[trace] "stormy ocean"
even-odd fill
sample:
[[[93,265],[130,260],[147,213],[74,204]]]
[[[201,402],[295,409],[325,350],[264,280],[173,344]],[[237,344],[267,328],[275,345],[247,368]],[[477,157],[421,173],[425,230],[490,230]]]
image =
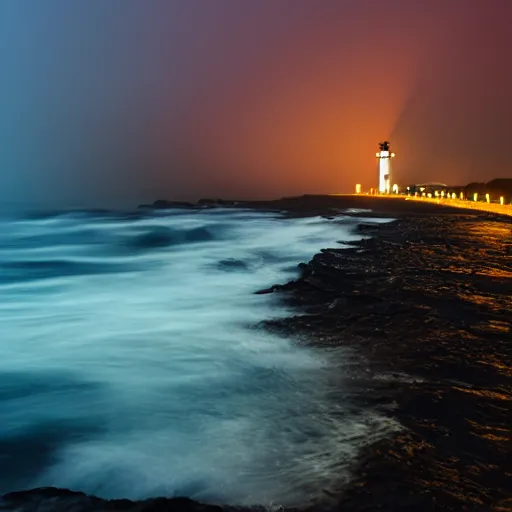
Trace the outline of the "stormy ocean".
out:
[[[82,212],[3,219],[0,228],[0,493],[39,486],[59,486],[107,497],[138,498],[183,495],[207,502],[297,505],[315,501],[349,477],[348,467],[363,446],[386,430],[386,421],[371,410],[362,410],[351,403],[349,382],[354,371],[354,357],[347,349],[314,349],[297,340],[271,335],[257,325],[263,320],[292,314],[272,295],[257,295],[253,292],[297,277],[297,264],[339,240],[359,239],[350,232],[355,219],[329,221],[323,218],[285,219],[273,214],[242,210],[213,209],[131,214]]]

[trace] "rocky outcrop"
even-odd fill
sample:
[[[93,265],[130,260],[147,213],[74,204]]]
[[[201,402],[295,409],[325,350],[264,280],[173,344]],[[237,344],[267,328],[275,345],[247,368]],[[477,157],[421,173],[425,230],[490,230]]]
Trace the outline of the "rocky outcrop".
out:
[[[159,199],[148,205],[144,204],[139,206],[138,208],[153,209],[186,209],[197,208],[197,205],[189,202],[173,201],[166,200],[162,199]]]
[[[106,500],[79,492],[49,487],[47,488],[37,488],[32,490],[9,493],[0,498],[0,511],[25,512],[100,512],[113,511],[136,512],[241,512],[249,508],[224,507],[203,504],[187,498],[154,498],[145,500],[135,501],[124,499]],[[250,510],[263,512],[264,508]]]
[[[174,201],[163,199],[159,199],[150,204],[142,204],[137,207],[140,209],[155,209],[159,210],[164,209],[188,209],[230,207],[243,206],[242,202],[230,200],[203,198],[196,203],[181,201]]]
[[[291,319],[278,319],[265,322],[268,328],[280,333],[292,333],[303,340],[305,332],[315,345],[330,347],[351,346],[366,358],[367,391],[360,397],[363,403],[380,404],[406,428],[390,438],[369,447],[351,486],[344,490],[338,510],[353,512],[459,510],[498,511],[511,510],[510,407],[512,392],[510,297],[512,293],[512,224],[509,218],[478,212],[444,211],[440,209],[432,215],[425,208],[423,216],[404,216],[392,224],[362,224],[357,231],[374,237],[344,244],[349,248],[323,250],[303,267],[303,276],[293,283],[270,289],[297,309],[298,314]]]
[[[197,204],[201,206],[216,207],[229,207],[236,206],[240,203],[238,201],[230,200],[225,200],[218,198],[219,199],[203,198],[199,200]]]

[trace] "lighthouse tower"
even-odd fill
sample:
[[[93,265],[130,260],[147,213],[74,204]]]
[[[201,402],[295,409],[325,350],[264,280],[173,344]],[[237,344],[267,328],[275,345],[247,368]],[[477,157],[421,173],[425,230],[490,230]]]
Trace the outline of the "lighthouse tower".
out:
[[[379,144],[380,151],[375,154],[378,160],[379,183],[378,187],[379,193],[384,194],[390,193],[391,187],[391,159],[396,155],[390,152],[390,144],[387,140]]]

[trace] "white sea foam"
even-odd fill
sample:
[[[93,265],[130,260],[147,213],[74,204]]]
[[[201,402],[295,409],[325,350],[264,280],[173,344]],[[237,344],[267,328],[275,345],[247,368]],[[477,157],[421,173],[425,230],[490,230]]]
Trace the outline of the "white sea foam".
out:
[[[211,210],[134,216],[75,214],[2,222],[0,233],[0,446],[0,492],[39,485],[67,487],[108,497],[141,498],[158,495],[186,495],[202,500],[247,504],[280,503],[293,506],[320,499],[324,489],[331,490],[348,476],[347,466],[366,442],[383,434],[390,426],[373,412],[355,409],[342,379],[352,362],[348,353],[308,349],[254,327],[261,320],[290,314],[270,295],[254,295],[257,290],[295,277],[298,262],[308,260],[321,248],[335,245],[333,241],[357,239],[349,232],[354,219],[347,219],[347,224],[316,218],[285,220],[274,215],[238,210]]]

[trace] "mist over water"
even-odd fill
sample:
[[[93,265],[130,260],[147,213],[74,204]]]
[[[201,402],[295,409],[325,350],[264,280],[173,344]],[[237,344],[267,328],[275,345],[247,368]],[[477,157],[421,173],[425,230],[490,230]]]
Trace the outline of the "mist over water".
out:
[[[296,340],[270,335],[256,325],[262,320],[291,314],[270,295],[254,295],[254,291],[297,276],[296,265],[337,241],[359,238],[349,233],[354,219],[337,222],[317,218],[285,220],[275,215],[248,211],[210,210],[149,214],[71,213],[0,221],[0,492],[37,486],[67,487],[106,497],[142,498],[159,495],[183,495],[214,502],[299,505],[314,501],[349,477],[348,466],[363,445],[387,431],[386,421],[371,411],[358,409],[351,401],[348,380],[354,364],[350,351],[306,348]]]

